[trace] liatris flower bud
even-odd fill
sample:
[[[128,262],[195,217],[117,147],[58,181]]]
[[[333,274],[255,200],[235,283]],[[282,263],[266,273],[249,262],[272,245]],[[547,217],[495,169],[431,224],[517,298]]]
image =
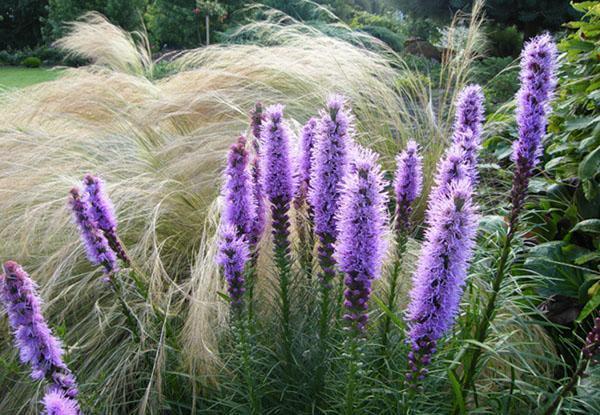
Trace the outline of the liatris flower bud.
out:
[[[407,144],[406,150],[402,152],[396,157],[397,167],[395,178],[394,187],[396,199],[396,227],[398,231],[406,232],[410,225],[410,216],[412,212],[412,204],[416,198],[420,195],[422,188],[422,158],[418,153],[418,146],[416,142],[411,140]]]
[[[78,415],[81,413],[79,409],[78,405],[76,401],[67,397],[63,393],[56,391],[48,391],[45,395],[42,401],[44,408],[43,415]]]
[[[380,277],[382,265],[387,245],[384,235],[387,222],[386,206],[387,198],[384,189],[384,179],[375,154],[368,150],[363,149],[358,152],[352,172],[345,177],[343,184],[339,210],[337,214],[338,238],[335,250],[335,258],[345,276],[344,281],[346,287],[344,304],[347,312],[344,317],[358,334],[363,332],[367,321],[368,302],[371,291],[371,281]]]
[[[104,183],[101,179],[90,174],[86,174],[83,180],[84,187],[89,196],[89,208],[90,216],[96,223],[98,227],[103,233],[111,248],[117,255],[122,260],[126,263],[129,263],[129,259],[117,234],[117,221],[114,213],[114,209],[112,203],[106,193]]]
[[[99,228],[97,223],[90,214],[90,203],[86,194],[82,194],[78,188],[73,188],[70,192],[70,197],[69,202],[73,215],[74,219],[80,230],[80,236],[84,244],[89,260],[95,265],[103,265],[106,274],[109,276],[118,271],[118,267],[116,255],[110,247],[109,242]]]
[[[453,145],[462,148],[464,152],[465,162],[470,176],[473,181],[477,180],[478,173],[476,168],[481,138],[484,108],[483,106],[484,98],[480,85],[469,85],[462,90],[458,97],[457,101],[453,137]]]
[[[339,95],[333,95],[328,99],[326,111],[322,111],[313,152],[311,179],[309,194],[309,200],[314,212],[314,218],[315,232],[320,241],[319,250],[319,261],[322,271],[321,279],[324,285],[330,285],[331,281],[335,275],[333,253],[333,248],[337,235],[336,216],[341,192],[340,185],[348,169],[352,129],[352,117],[346,107],[344,98]]]
[[[243,305],[243,295],[246,289],[244,285],[245,281],[244,273],[246,264],[249,258],[249,249],[244,236],[238,234],[235,227],[231,224],[225,224],[222,229],[220,238],[219,253],[217,259],[218,264],[222,267],[224,276],[227,282],[229,295],[231,300],[231,304],[234,309],[240,310]]]
[[[41,301],[36,291],[36,285],[25,271],[16,262],[8,261],[3,265],[5,275],[0,277],[0,297],[6,308],[10,326],[14,334],[16,347],[18,348],[21,362],[30,365],[32,370],[31,375],[33,379],[38,380],[45,378],[51,382],[50,391],[60,392],[67,398],[74,400],[78,392],[75,378],[62,359],[63,351],[60,341],[54,337],[41,312]],[[74,405],[78,409],[78,404],[74,401]]]
[[[226,179],[224,187],[225,205],[223,216],[224,222],[234,226],[238,235],[252,238],[253,225],[256,208],[253,196],[253,191],[251,178],[248,168],[248,153],[246,149],[246,139],[243,135],[239,137],[237,142],[230,147],[227,159],[227,166],[225,172]]]
[[[314,144],[317,126],[317,119],[313,117],[309,119],[307,123],[303,127],[301,135],[300,152],[298,171],[297,190],[294,202],[296,208],[299,209],[307,198],[310,185],[311,165]]]
[[[468,265],[472,253],[477,224],[476,210],[472,202],[472,185],[469,179],[452,182],[447,193],[440,193],[431,202],[429,208],[429,224],[421,250],[416,272],[413,276],[413,285],[411,290],[407,318],[409,325],[409,337],[413,352],[408,358],[412,373],[409,374],[409,380],[416,380],[427,373],[423,367],[429,363],[431,354],[435,352],[435,342],[449,330],[457,314]]]
[[[591,360],[593,364],[598,364],[598,355],[600,355],[600,317],[596,317],[594,320],[594,326],[588,334],[586,338],[585,344],[582,350],[583,356],[587,359]]]
[[[517,95],[517,110],[516,115],[519,138],[513,145],[512,159],[516,166],[511,193],[512,209],[510,226],[515,226],[518,215],[523,205],[528,184],[534,168],[537,164],[542,153],[541,140],[546,131],[549,102],[553,95],[556,84],[555,71],[556,71],[557,51],[556,46],[548,33],[534,38],[525,45],[521,58],[521,70],[520,75],[521,87]]]
[[[256,102],[255,106],[250,116],[251,126],[252,132],[255,138],[255,149],[258,149],[259,145],[257,141],[260,140],[261,132],[261,126],[265,119],[263,112],[262,104],[260,102]]]

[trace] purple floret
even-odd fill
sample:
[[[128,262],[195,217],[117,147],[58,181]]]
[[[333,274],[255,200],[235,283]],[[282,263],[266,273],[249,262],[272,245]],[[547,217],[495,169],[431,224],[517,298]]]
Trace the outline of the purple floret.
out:
[[[343,183],[339,210],[336,215],[338,230],[338,237],[335,248],[335,257],[340,269],[344,274],[344,281],[346,288],[344,305],[347,311],[344,317],[356,332],[363,332],[368,318],[367,312],[372,280],[380,278],[382,265],[387,246],[384,236],[387,222],[385,183],[376,155],[369,150],[361,149],[357,153],[351,173],[346,176]]]
[[[396,157],[397,167],[395,177],[394,187],[396,200],[396,227],[398,231],[407,231],[410,225],[410,218],[413,202],[419,197],[422,190],[422,158],[418,152],[418,146],[416,142],[411,140],[407,144],[407,148]]]
[[[452,141],[453,145],[462,148],[464,152],[465,160],[470,177],[474,182],[477,181],[478,175],[476,165],[481,142],[482,127],[484,119],[484,97],[480,85],[469,85],[462,90],[458,97],[456,107],[456,114]]]
[[[69,203],[73,214],[74,222],[78,225],[81,239],[85,246],[88,258],[94,265],[103,265],[106,275],[110,276],[119,270],[115,253],[111,248],[107,239],[99,228],[97,223],[90,214],[90,205],[88,193],[83,193],[77,188],[73,188],[70,192]]]
[[[18,349],[21,362],[30,365],[32,370],[31,377],[36,380],[46,379],[51,382],[49,390],[59,392],[71,399],[75,399],[78,393],[75,378],[62,359],[63,353],[61,342],[53,335],[42,314],[41,307],[41,300],[37,293],[37,287],[35,283],[19,264],[9,260],[3,265],[4,275],[0,277],[0,298],[5,306],[7,311],[10,326],[14,336],[15,344]]]
[[[435,344],[452,326],[458,311],[469,262],[472,254],[477,224],[477,213],[472,201],[472,182],[468,179],[451,182],[447,193],[440,193],[431,202],[429,208],[429,226],[425,235],[425,240],[421,248],[417,269],[414,275],[407,315],[409,330],[408,335],[413,351],[413,358],[409,357],[411,369],[417,377],[425,374],[420,372],[421,366],[427,366],[431,354],[435,352]]]
[[[57,391],[48,391],[45,395],[42,401],[44,408],[43,415],[79,415],[80,411],[77,402],[74,400],[69,398],[62,393]]]
[[[240,236],[233,225],[229,224],[224,224],[221,230],[219,250],[217,261],[222,268],[225,279],[228,285],[228,290],[232,307],[239,309],[243,306],[243,296],[245,292],[245,281],[244,272],[246,263],[249,258],[249,248],[244,236]]]
[[[223,191],[225,199],[223,218],[226,223],[234,226],[239,236],[245,236],[248,240],[252,237],[256,207],[253,192],[252,179],[248,167],[248,153],[246,149],[246,138],[242,135],[238,139],[230,148],[227,159],[227,166],[225,172],[225,182]]]
[[[102,231],[108,242],[111,248],[123,262],[129,263],[129,259],[119,238],[117,232],[117,222],[113,205],[105,190],[104,182],[98,177],[88,174],[83,179],[84,190],[88,195],[90,218],[96,222],[98,228]]]

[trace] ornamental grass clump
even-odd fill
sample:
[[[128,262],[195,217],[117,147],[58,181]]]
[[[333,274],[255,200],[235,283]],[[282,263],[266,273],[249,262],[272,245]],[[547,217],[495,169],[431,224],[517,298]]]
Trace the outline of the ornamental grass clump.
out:
[[[46,379],[49,383],[46,396],[43,400],[47,413],[55,413],[63,415],[54,408],[72,408],[75,414],[79,414],[80,410],[77,402],[78,390],[76,379],[63,360],[64,353],[60,340],[54,336],[42,314],[41,301],[37,293],[37,288],[35,283],[19,264],[13,261],[8,261],[3,266],[4,275],[0,276],[0,297],[7,311],[10,326],[14,336],[14,343],[19,352],[21,363],[31,365],[31,377],[35,380]]]

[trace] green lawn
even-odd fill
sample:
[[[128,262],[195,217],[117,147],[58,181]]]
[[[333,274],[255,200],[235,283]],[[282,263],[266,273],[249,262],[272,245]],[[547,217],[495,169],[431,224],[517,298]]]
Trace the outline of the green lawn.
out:
[[[38,83],[55,79],[60,76],[61,70],[54,70],[47,68],[35,68],[13,67],[0,67],[0,89],[9,88],[21,88]]]

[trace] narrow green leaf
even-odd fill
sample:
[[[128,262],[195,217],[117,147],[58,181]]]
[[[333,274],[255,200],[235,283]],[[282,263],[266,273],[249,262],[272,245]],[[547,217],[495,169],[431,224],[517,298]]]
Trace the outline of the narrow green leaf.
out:
[[[586,304],[579,315],[576,320],[576,322],[580,323],[590,314],[600,306],[600,291],[598,291]]]
[[[372,298],[382,310],[390,319],[396,326],[400,328],[404,328],[405,325],[403,321],[385,305],[383,301],[376,296],[374,295]]]
[[[448,370],[448,377],[451,383],[455,398],[455,402],[458,406],[460,414],[466,414],[466,409],[461,387],[460,383],[458,381],[456,376],[452,370]]]

